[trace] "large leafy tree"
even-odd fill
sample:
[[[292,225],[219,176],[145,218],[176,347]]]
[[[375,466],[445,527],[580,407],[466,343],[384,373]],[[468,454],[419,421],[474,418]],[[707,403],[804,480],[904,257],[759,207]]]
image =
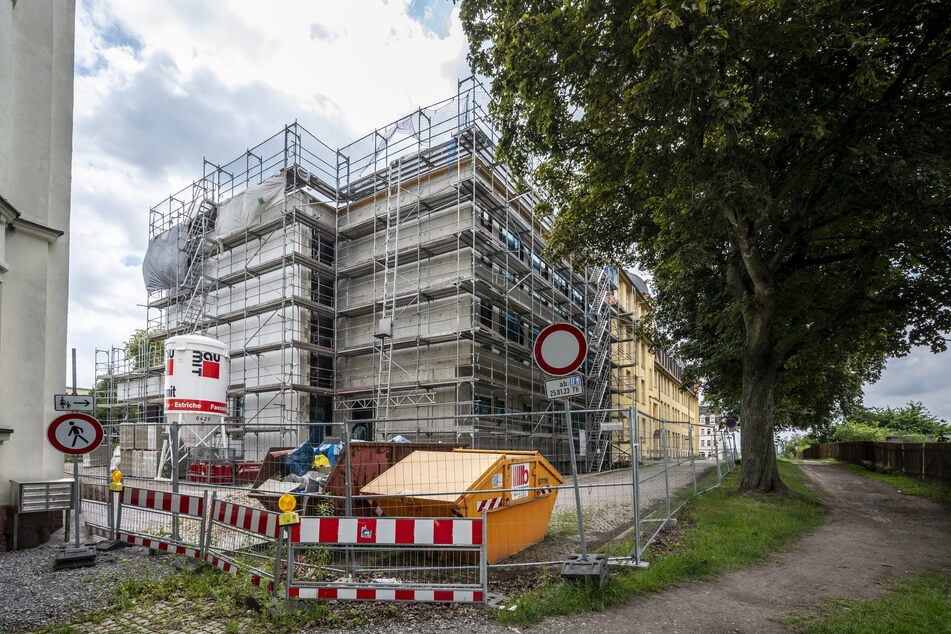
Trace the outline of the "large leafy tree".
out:
[[[776,416],[793,423],[797,412],[825,413],[839,401],[854,401],[863,380],[876,377],[886,356],[903,354],[915,343],[942,350],[951,321],[951,160],[951,60],[948,5],[940,1],[895,2],[747,0],[676,2],[616,0],[462,0],[462,14],[474,70],[489,77],[501,134],[500,155],[533,178],[557,212],[552,248],[579,261],[637,263],[653,272],[658,320],[704,379],[705,390],[723,403],[738,403],[742,427],[742,485],[745,490],[782,491],[772,446]]]

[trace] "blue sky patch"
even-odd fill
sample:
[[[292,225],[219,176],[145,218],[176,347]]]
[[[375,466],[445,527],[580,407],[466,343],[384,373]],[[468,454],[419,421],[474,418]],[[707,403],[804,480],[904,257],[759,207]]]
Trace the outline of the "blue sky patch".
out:
[[[130,50],[137,56],[143,49],[142,42],[128,31],[119,21],[112,21],[98,29],[98,33],[102,40],[102,48],[126,48]],[[93,75],[107,66],[107,62],[102,55],[97,55],[93,64],[87,65],[77,62],[75,66],[75,73],[79,76],[86,76]]]
[[[435,34],[441,39],[445,39],[449,34],[453,4],[450,0],[412,0],[408,9],[408,15],[413,19]]]
[[[113,48],[125,47],[130,49],[137,54],[142,50],[143,46],[140,40],[139,40],[126,30],[121,23],[117,21],[112,21],[105,29],[100,32],[101,36],[106,47]]]

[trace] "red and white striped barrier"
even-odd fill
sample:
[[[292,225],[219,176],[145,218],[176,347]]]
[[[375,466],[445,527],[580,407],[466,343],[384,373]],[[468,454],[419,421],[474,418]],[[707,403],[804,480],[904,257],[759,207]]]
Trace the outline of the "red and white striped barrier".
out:
[[[86,525],[86,529],[89,533],[108,539],[113,539],[113,533],[109,530],[107,528],[96,526],[87,522]]]
[[[209,504],[205,504],[205,497],[126,487],[119,496],[120,510],[120,524],[126,516],[121,515],[123,507],[190,517],[201,521],[209,532],[214,524],[237,528],[262,535],[270,539],[276,539],[280,531],[277,514],[216,500]],[[272,579],[242,568],[236,561],[214,553],[203,553],[201,545],[190,546],[167,541],[165,537],[137,534],[122,529],[121,523],[116,533],[116,540],[155,550],[173,553],[200,559],[232,575],[247,575],[253,584],[273,592],[275,584]],[[105,529],[99,529],[98,533],[106,537],[111,537]],[[170,517],[166,515],[159,521],[169,521]]]
[[[217,568],[229,574],[237,576],[245,574],[237,564],[230,560],[209,554],[203,559],[208,563]],[[253,585],[265,588],[270,592],[274,590],[274,581],[259,575],[250,574],[249,577]]]
[[[212,519],[219,523],[259,534],[274,539],[278,538],[280,531],[279,514],[236,504],[215,500],[212,504]]]
[[[436,590],[414,589],[370,588],[331,588],[327,587],[315,588],[306,588],[292,587],[288,589],[288,598],[305,599],[348,600],[393,601],[438,602],[481,603],[485,602],[485,593],[481,590]]]
[[[204,513],[204,501],[202,497],[129,487],[124,487],[121,496],[121,504],[131,506],[201,518]]]
[[[359,517],[302,517],[299,525],[294,525],[288,533],[288,559],[295,561],[294,548],[345,546],[381,546],[387,549],[411,551],[436,547],[442,550],[478,553],[480,563],[472,564],[480,570],[480,582],[476,584],[461,582],[432,584],[404,584],[396,588],[392,582],[385,584],[375,584],[371,582],[325,582],[295,581],[291,578],[286,588],[287,598],[306,599],[388,601],[485,603],[487,587],[484,576],[485,548],[483,537],[484,524],[482,518],[381,518]],[[292,567],[292,575],[297,571]]]
[[[159,551],[169,552],[196,558],[202,558],[199,549],[174,544],[167,542],[131,534],[119,531],[117,534],[117,540]]]
[[[292,528],[290,538],[291,543],[310,544],[360,544],[422,546],[478,546],[482,544],[482,520],[461,518],[428,518],[424,519],[404,518],[322,517],[304,517],[299,524]]]
[[[501,507],[503,503],[504,499],[503,497],[495,497],[493,498],[485,499],[479,501],[476,508],[477,512],[481,512],[490,510]]]

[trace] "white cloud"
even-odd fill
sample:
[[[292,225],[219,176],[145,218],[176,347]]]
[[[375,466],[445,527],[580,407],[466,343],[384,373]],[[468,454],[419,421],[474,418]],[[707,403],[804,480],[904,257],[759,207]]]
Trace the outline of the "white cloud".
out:
[[[928,348],[917,347],[906,357],[890,360],[880,381],[865,387],[865,405],[871,407],[900,407],[910,402],[920,402],[936,416],[951,422],[951,361],[951,352],[932,354]]]
[[[80,384],[93,384],[94,349],[122,345],[134,329],[146,327],[144,286],[137,262],[146,252],[149,208],[201,176],[203,157],[219,163],[231,160],[295,119],[331,146],[344,145],[421,107],[451,96],[468,72],[465,41],[456,7],[447,0],[286,0],[267,2],[256,0],[80,0],[77,7],[75,105],[69,325],[68,346],[78,348]],[[920,400],[936,414],[951,420],[951,376],[948,354],[933,358],[917,350],[910,358],[891,362],[881,381],[867,389],[867,404],[900,406],[909,400]]]
[[[147,247],[149,209],[202,175],[202,158],[218,163],[229,161],[296,120],[332,147],[344,145],[421,107],[451,96],[468,69],[465,59],[466,45],[456,7],[446,0],[336,0],[332,1],[286,0],[265,3],[254,0],[80,0],[77,7],[73,179],[68,347],[77,347],[79,383],[91,386],[94,376],[94,351],[122,345],[133,330],[147,326],[143,304],[147,298],[138,265]]]

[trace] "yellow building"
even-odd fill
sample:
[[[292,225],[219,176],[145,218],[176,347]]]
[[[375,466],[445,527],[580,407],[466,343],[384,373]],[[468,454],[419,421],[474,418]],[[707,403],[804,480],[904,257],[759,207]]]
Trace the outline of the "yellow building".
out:
[[[672,457],[685,457],[697,449],[697,426],[699,422],[699,402],[695,389],[682,386],[683,367],[664,350],[652,349],[651,340],[642,334],[649,330],[651,319],[648,288],[642,278],[631,272],[620,269],[618,275],[615,302],[615,328],[616,342],[614,350],[613,407],[621,409],[637,408],[637,434],[642,458],[661,458],[666,447]],[[629,417],[622,417],[623,429],[617,433],[616,455],[630,457],[629,428]]]

